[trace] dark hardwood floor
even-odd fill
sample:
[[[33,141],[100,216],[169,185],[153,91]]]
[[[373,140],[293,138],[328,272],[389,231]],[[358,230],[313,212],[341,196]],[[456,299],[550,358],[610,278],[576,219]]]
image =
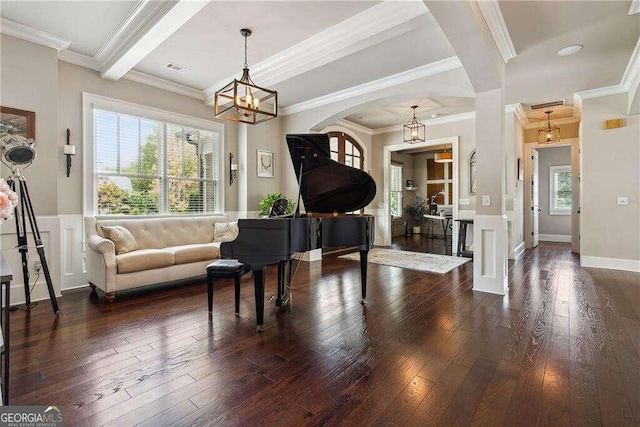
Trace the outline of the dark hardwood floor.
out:
[[[400,236],[393,237],[391,247],[389,248],[417,252],[421,252],[446,255],[452,255],[451,236],[449,235],[446,243],[441,237],[434,239],[430,238],[423,234],[420,235]]]
[[[92,294],[88,288],[65,292],[60,304],[63,315],[55,321],[47,303],[41,303],[30,312],[12,312],[12,404],[63,405],[68,425],[302,425],[312,424],[379,425],[640,425],[640,274],[582,268],[565,244],[543,244],[510,265],[510,294],[504,297],[472,291],[472,262],[442,276],[370,263],[367,305],[359,305],[359,263],[331,257],[314,264],[302,263],[296,275],[291,306],[281,312],[268,302],[265,314],[265,333],[254,333],[255,317],[251,275],[244,276],[240,318],[233,316],[233,287],[230,281],[216,285],[213,324],[207,321],[205,283],[120,294],[115,304],[106,304],[103,294]],[[275,293],[274,271],[270,269],[267,295]]]

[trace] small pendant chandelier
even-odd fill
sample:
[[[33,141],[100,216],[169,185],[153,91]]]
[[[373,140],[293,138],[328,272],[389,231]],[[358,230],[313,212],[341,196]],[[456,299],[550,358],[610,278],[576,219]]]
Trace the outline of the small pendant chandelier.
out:
[[[452,151],[446,150],[442,152],[435,153],[434,157],[434,161],[437,163],[453,163],[453,158]]]
[[[552,123],[550,121],[550,114],[554,111],[546,111],[545,114],[547,114],[547,121],[546,125],[543,125],[538,132],[538,142],[541,144],[545,144],[556,143],[560,141],[560,128]]]
[[[415,115],[415,110],[419,107],[416,105],[410,107],[413,111],[413,117],[411,123],[403,125],[404,138],[404,142],[411,143],[425,142],[425,125],[421,123],[419,119]]]
[[[244,50],[244,65],[242,78],[239,80],[235,79],[215,93],[214,104],[214,113],[216,118],[251,124],[257,124],[271,119],[277,117],[277,92],[257,86],[250,77],[247,61],[247,38],[253,33],[248,29],[241,29],[240,32],[245,39]]]

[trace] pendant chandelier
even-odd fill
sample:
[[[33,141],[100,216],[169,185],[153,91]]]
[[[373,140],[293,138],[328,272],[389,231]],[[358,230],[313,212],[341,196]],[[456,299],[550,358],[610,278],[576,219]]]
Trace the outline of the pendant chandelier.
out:
[[[556,143],[560,141],[560,128],[552,123],[550,121],[550,114],[554,111],[546,111],[545,114],[547,114],[547,123],[542,126],[538,132],[538,142],[542,144]]]
[[[437,163],[452,163],[453,161],[453,156],[451,151],[443,151],[445,152],[441,152],[435,153],[434,157],[434,161]]]
[[[419,107],[416,105],[410,107],[413,111],[413,117],[411,123],[403,125],[404,138],[404,142],[411,143],[425,142],[425,125],[421,123],[419,119],[415,115],[415,110]]]
[[[251,124],[257,124],[271,119],[277,117],[277,92],[257,86],[250,77],[247,59],[247,38],[253,33],[248,29],[241,29],[240,32],[244,39],[244,65],[242,77],[240,80],[235,79],[215,93],[214,104],[214,109],[215,117],[233,121]]]

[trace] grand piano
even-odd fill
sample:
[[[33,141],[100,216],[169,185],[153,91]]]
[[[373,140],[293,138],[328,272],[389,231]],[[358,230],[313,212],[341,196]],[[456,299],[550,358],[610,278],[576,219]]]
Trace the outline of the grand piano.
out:
[[[280,305],[285,301],[288,289],[285,285],[286,266],[289,265],[289,282],[291,278],[291,254],[322,248],[347,247],[358,247],[360,252],[361,286],[363,303],[366,296],[367,276],[367,256],[374,243],[374,216],[364,214],[347,214],[362,209],[375,198],[376,186],[371,176],[365,172],[339,163],[331,159],[329,139],[326,134],[292,134],[286,136],[288,148],[299,184],[299,194],[295,213],[288,217],[252,219],[242,219],[238,220],[239,234],[235,240],[220,244],[221,258],[236,259],[251,266],[254,278],[257,321],[256,331],[263,331],[265,267],[269,265],[278,265],[278,287],[276,305]],[[300,196],[304,203],[306,213],[300,214]]]

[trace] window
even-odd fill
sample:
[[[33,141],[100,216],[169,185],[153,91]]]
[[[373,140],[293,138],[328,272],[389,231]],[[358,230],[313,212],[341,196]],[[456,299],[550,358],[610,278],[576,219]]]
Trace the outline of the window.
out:
[[[117,104],[107,103],[109,108],[96,108],[95,102],[90,113],[90,146],[85,161],[87,168],[85,179],[91,183],[86,194],[85,210],[88,214],[101,215],[171,215],[220,213],[223,209],[220,170],[222,143],[222,133],[212,129],[206,129],[207,122],[187,118],[171,113],[165,118],[152,109],[147,116],[143,107],[139,107],[138,114],[130,114],[132,107],[128,104],[119,109]]]
[[[331,132],[327,133],[330,139],[330,143],[331,159],[343,164],[359,169],[364,169],[364,160],[363,151],[359,144],[350,136],[342,132]]]
[[[402,188],[403,180],[403,166],[398,164],[391,164],[391,186],[390,209],[392,217],[397,218],[402,217],[403,213],[403,186]]]
[[[550,215],[570,215],[572,207],[572,182],[571,165],[564,165],[562,166],[550,166]]]

